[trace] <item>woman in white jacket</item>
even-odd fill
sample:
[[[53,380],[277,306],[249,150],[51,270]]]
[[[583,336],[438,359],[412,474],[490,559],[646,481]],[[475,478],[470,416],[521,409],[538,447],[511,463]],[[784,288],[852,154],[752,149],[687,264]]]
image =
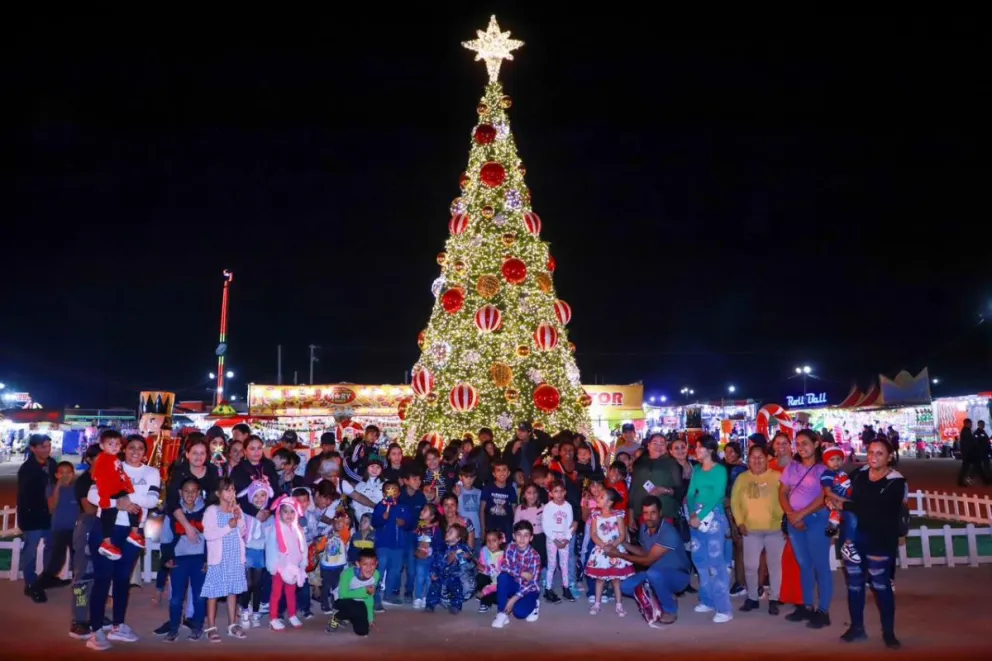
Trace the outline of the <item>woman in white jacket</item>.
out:
[[[125,622],[131,573],[140,552],[138,548],[125,542],[131,531],[128,514],[140,512],[144,521],[148,510],[157,506],[160,498],[161,479],[159,469],[146,465],[147,444],[142,436],[136,434],[127,437],[124,451],[125,457],[123,468],[134,487],[132,495],[110,500],[110,507],[118,509],[118,515],[111,539],[123,552],[119,561],[111,561],[97,552],[102,537],[99,528],[90,534],[91,559],[94,571],[94,579],[90,601],[90,618],[93,634],[87,642],[88,647],[101,650],[110,647],[108,641],[135,642],[139,639]],[[112,625],[108,633],[104,634],[102,629],[106,608],[106,601],[111,589],[113,583],[113,602]],[[87,493],[87,500],[99,507],[100,497],[94,484]]]

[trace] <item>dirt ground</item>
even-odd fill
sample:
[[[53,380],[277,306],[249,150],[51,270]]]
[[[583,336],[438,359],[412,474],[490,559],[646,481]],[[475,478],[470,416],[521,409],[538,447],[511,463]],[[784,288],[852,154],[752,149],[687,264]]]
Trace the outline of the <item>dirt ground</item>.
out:
[[[283,652],[288,646],[301,652],[341,650],[354,659],[403,653],[403,658],[438,658],[448,652],[479,660],[515,657],[598,658],[619,653],[642,657],[645,651],[662,654],[691,652],[693,658],[726,658],[731,654],[754,654],[766,659],[836,659],[840,653],[847,659],[887,654],[880,640],[877,615],[871,598],[865,615],[870,641],[851,646],[838,640],[847,619],[843,575],[836,573],[831,627],[816,632],[771,616],[763,610],[737,615],[731,623],[714,625],[707,616],[691,612],[696,599],[684,598],[679,622],[663,629],[648,628],[628,600],[629,615],[621,620],[609,607],[596,617],[589,616],[585,602],[543,607],[538,623],[513,622],[504,630],[491,629],[492,614],[476,614],[473,601],[462,615],[416,613],[408,607],[397,607],[376,618],[377,627],[369,638],[360,639],[348,631],[326,635],[321,615],[305,623],[303,630],[278,633],[265,629],[250,630],[248,640],[240,641],[225,637],[221,644],[180,640],[168,646],[151,633],[167,616],[165,606],[151,606],[152,585],[133,590],[127,620],[142,640],[133,644],[118,643],[107,655],[127,654],[134,658],[151,658],[155,655],[194,652],[207,659]],[[992,566],[977,568],[923,568],[900,571],[897,580],[897,632],[904,646],[899,657],[987,658],[992,648],[985,620],[974,617],[976,607],[987,603],[988,586],[992,584]],[[49,603],[37,606],[21,594],[21,584],[5,581],[0,584],[0,605],[7,633],[4,642],[5,658],[74,658],[91,653],[82,642],[67,638],[70,592],[66,589],[49,591]],[[227,623],[222,617],[218,620],[223,630]]]

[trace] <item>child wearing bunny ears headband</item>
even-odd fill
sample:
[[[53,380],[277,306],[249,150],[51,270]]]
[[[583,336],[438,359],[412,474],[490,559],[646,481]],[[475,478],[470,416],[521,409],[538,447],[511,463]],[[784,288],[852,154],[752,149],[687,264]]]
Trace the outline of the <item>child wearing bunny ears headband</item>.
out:
[[[272,577],[272,590],[270,598],[270,613],[277,613],[280,598],[284,598],[289,624],[296,629],[302,627],[302,622],[297,615],[297,588],[303,585],[306,580],[307,548],[304,533],[299,524],[299,519],[304,513],[300,504],[291,496],[283,495],[276,499],[271,508],[276,513],[273,528],[268,534],[266,542],[266,566]],[[285,629],[285,625],[281,619],[270,615],[270,627],[279,632]]]

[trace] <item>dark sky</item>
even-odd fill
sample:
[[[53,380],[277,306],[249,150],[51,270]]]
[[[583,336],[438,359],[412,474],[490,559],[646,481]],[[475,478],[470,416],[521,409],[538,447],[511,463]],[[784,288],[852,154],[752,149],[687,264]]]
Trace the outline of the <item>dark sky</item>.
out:
[[[742,395],[775,399],[802,386],[786,378],[805,361],[836,390],[875,374],[923,368],[944,379],[936,394],[990,389],[992,323],[977,323],[992,314],[987,157],[979,149],[989,75],[975,20],[837,20],[805,15],[758,17],[604,15],[461,3],[458,9],[417,17],[377,9],[355,17],[277,16],[274,10],[254,18],[200,16],[36,19],[23,23],[5,97],[20,119],[5,128],[13,142],[12,203],[3,226],[5,281],[0,293],[0,381],[31,390],[45,405],[133,405],[138,388],[153,386],[205,397],[205,374],[213,369],[223,268],[233,269],[229,360],[240,385],[275,380],[277,343],[284,346],[284,373],[306,375],[309,343],[320,345],[317,381],[398,382],[417,357],[416,335],[429,317],[436,256],[446,240],[449,203],[457,194],[486,73],[460,45],[496,11],[503,27],[527,43],[501,76],[514,101],[512,124],[538,212],[558,263],[556,290],[575,310],[570,330],[586,382],[621,383],[643,379],[651,393],[674,395],[683,384],[715,398],[732,382]]]

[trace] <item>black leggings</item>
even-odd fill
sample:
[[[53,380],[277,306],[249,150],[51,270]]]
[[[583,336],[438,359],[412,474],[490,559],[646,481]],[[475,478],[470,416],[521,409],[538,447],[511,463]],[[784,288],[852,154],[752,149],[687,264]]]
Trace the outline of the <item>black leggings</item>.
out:
[[[484,588],[492,583],[492,579],[488,575],[481,573],[477,573],[476,582],[476,591],[479,592]],[[495,606],[497,602],[497,592],[495,591],[480,598],[480,604],[487,606]]]
[[[335,606],[337,610],[336,619],[350,622],[355,633],[360,636],[368,636],[370,629],[370,625],[366,603],[364,601],[353,599],[340,599],[335,602]]]
[[[240,600],[242,609],[248,609],[250,604],[253,613],[258,613],[260,609],[260,604],[262,600],[263,577],[268,571],[264,568],[246,568],[246,577],[248,590],[240,595]]]
[[[115,508],[107,508],[102,510],[100,515],[102,539],[110,539],[117,521],[119,510]],[[138,527],[140,523],[140,514],[134,514],[128,513],[129,526],[133,529]],[[130,496],[129,492],[123,491],[114,495],[112,498],[116,499],[121,497]]]

